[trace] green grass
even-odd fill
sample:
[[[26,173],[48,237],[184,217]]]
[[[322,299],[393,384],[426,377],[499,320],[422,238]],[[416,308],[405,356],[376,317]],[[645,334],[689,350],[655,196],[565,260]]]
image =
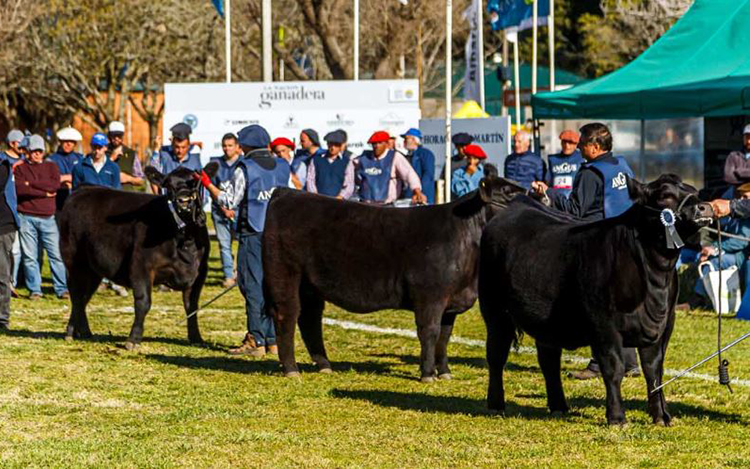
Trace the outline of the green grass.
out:
[[[327,348],[336,373],[329,375],[316,374],[299,338],[296,353],[303,372],[302,379],[284,379],[276,360],[228,357],[226,349],[239,343],[244,332],[244,306],[238,291],[233,290],[200,316],[205,347],[187,345],[179,293],[154,293],[153,308],[146,320],[145,340],[140,349],[129,353],[122,346],[132,323],[131,298],[119,298],[110,292],[96,295],[88,311],[95,340],[66,342],[62,338],[69,306],[52,298],[39,302],[12,300],[12,333],[0,336],[0,467],[50,466],[55,467],[169,467],[178,466],[201,467],[517,467],[602,466],[735,467],[750,466],[750,387],[736,386],[733,395],[715,383],[688,377],[667,388],[667,398],[675,421],[671,428],[652,427],[645,408],[645,385],[642,378],[627,378],[622,386],[630,424],[620,429],[605,426],[603,385],[599,381],[579,382],[565,377],[564,385],[573,412],[561,419],[547,414],[543,380],[534,355],[513,353],[505,377],[509,409],[505,417],[487,415],[484,402],[487,382],[483,348],[452,343],[450,353],[454,380],[425,385],[418,381],[418,342],[414,339],[325,326]],[[715,320],[707,313],[680,314],[667,357],[667,368],[682,369],[715,349]],[[410,312],[392,311],[360,316],[329,306],[326,317],[412,330],[414,318]],[[750,340],[728,353],[732,377],[750,380]],[[476,308],[458,318],[455,335],[482,340],[485,330]],[[213,250],[211,277],[202,297],[207,300],[221,291],[217,249]],[[748,331],[748,322],[725,321],[726,340]],[[715,361],[696,371],[714,375]],[[563,371],[575,370],[581,364],[567,359]],[[584,358],[588,350],[574,352]]]

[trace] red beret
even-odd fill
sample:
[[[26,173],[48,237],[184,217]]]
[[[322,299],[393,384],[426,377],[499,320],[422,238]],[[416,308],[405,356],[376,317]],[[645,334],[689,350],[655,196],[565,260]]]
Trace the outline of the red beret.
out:
[[[474,157],[480,159],[485,159],[488,157],[483,150],[479,145],[469,144],[464,147],[464,152],[467,156]]]
[[[376,132],[372,134],[368,141],[369,144],[384,142],[385,142],[389,141],[391,137],[388,133],[389,132],[381,131],[376,131]]]
[[[275,139],[271,142],[271,146],[272,150],[275,146],[282,145],[289,147],[293,150],[295,149],[295,145],[292,141],[288,139],[283,137],[280,137]]]
[[[578,132],[577,132],[573,130],[565,130],[560,134],[559,139],[562,141],[567,141],[572,142],[577,144],[579,141],[579,137],[580,139]]]

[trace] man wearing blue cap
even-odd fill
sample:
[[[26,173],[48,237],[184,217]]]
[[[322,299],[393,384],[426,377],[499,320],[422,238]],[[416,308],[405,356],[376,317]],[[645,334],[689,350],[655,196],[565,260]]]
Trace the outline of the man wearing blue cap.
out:
[[[283,159],[274,157],[270,150],[271,140],[266,130],[258,125],[249,125],[238,132],[238,140],[244,154],[232,176],[231,183],[221,189],[214,185],[204,171],[200,177],[200,182],[220,205],[228,210],[233,210],[237,215],[237,232],[239,240],[239,248],[237,258],[237,282],[246,300],[247,333],[240,347],[229,350],[232,355],[249,355],[260,358],[267,353],[277,354],[276,337],[273,320],[265,308],[263,296],[263,272],[261,254],[261,237],[264,227],[267,206],[273,192],[278,187],[288,187],[291,182],[290,165]]]
[[[20,224],[17,212],[17,201],[11,159],[3,155],[0,159],[0,331],[8,330],[10,317],[10,300],[13,289],[13,265],[14,261],[13,248],[17,235],[17,231]],[[23,138],[23,134],[17,130],[21,138],[17,139],[18,135],[10,133],[7,139],[10,145],[11,140],[17,145]]]
[[[91,149],[91,153],[85,157],[85,159],[73,169],[72,188],[74,191],[82,185],[92,185],[108,187],[115,189],[121,189],[120,169],[118,165],[107,157],[107,151],[109,142],[107,137],[104,133],[98,132],[93,135],[90,143]]]
[[[178,167],[185,167],[194,171],[200,172],[202,168],[200,153],[191,152],[190,134],[192,133],[192,129],[188,124],[182,123],[178,123],[170,128],[172,135],[171,144],[162,146],[158,152],[154,151],[149,164],[166,175],[172,172]],[[152,189],[154,193],[160,193],[158,186],[152,184]]]
[[[12,129],[6,137],[6,141],[8,148],[4,151],[0,153],[0,159],[6,159],[10,162],[12,166],[21,161],[23,156],[20,146],[25,136],[19,129]]]
[[[406,158],[412,166],[420,179],[422,187],[422,192],[427,199],[428,204],[435,204],[435,180],[434,176],[435,164],[435,158],[433,153],[428,149],[423,147],[421,142],[422,135],[419,129],[411,128],[405,134],[400,135],[404,140],[404,145],[408,152]],[[404,187],[402,194],[402,198],[411,198],[413,194],[412,190],[408,187]]]

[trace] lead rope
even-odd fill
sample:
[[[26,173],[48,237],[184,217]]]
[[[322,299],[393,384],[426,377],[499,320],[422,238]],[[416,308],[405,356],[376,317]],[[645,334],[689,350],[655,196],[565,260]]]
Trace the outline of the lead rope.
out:
[[[722,358],[722,285],[723,287],[722,278],[722,238],[721,223],[719,219],[717,219],[718,249],[718,259],[719,281],[717,302],[718,318],[717,343],[718,371],[719,377],[719,383],[726,386],[730,393],[733,393],[730,383],[731,381],[728,370],[729,361]]]

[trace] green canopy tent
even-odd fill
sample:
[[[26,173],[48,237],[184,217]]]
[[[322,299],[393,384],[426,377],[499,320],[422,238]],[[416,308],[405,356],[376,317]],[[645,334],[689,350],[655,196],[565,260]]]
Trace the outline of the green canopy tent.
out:
[[[750,0],[697,0],[682,18],[654,44],[632,62],[614,72],[589,82],[561,91],[536,94],[532,99],[535,119],[662,119],[684,117],[750,115]]]

